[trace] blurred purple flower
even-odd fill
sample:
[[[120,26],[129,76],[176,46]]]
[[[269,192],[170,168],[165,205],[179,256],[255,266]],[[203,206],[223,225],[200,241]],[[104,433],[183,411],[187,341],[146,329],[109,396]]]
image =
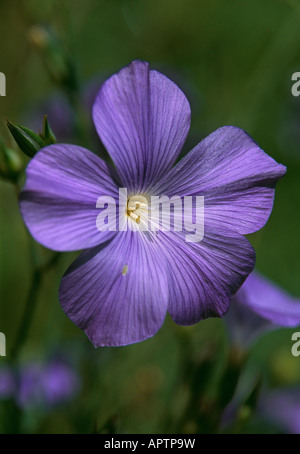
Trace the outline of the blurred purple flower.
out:
[[[46,403],[51,406],[59,404],[63,402],[67,401],[75,395],[79,389],[79,377],[71,367],[67,364],[59,360],[57,360],[50,363],[44,368],[43,373],[41,379],[41,386],[43,390]]]
[[[43,100],[41,104],[26,113],[26,117],[31,118],[27,123],[30,128],[35,131],[39,131],[41,128],[41,120],[45,114],[47,114],[48,120],[55,134],[55,136],[61,140],[68,140],[72,138],[72,133],[74,129],[74,117],[71,106],[66,98],[60,94],[56,93],[48,99]]]
[[[33,364],[28,364],[21,369],[19,376],[19,384],[16,398],[18,403],[20,407],[24,408],[28,408],[38,406],[43,403],[43,393],[41,387],[42,368],[40,364],[32,363]]]
[[[0,400],[3,399],[9,398],[13,396],[16,388],[16,382],[15,375],[13,371],[10,367],[6,366],[5,366],[0,369]]]
[[[95,346],[124,345],[140,341],[154,335],[161,326],[168,310],[175,322],[182,325],[189,325],[212,316],[222,317],[228,309],[231,298],[254,267],[255,254],[253,248],[243,235],[260,229],[266,222],[272,210],[275,184],[286,173],[286,168],[273,160],[241,129],[231,126],[222,127],[203,140],[174,167],[190,128],[190,106],[183,92],[165,76],[149,68],[147,62],[135,61],[104,83],[94,103],[93,116],[98,134],[114,162],[116,171],[93,153],[78,146],[57,144],[44,148],[32,159],[27,168],[27,180],[21,195],[21,210],[25,223],[35,239],[48,248],[60,251],[87,249],[75,262],[63,277],[60,289],[60,300],[64,310],[71,320],[84,330]],[[151,238],[140,230],[123,232],[99,231],[96,227],[97,210],[96,202],[100,195],[109,195],[118,200],[118,187],[126,187],[129,195],[205,196],[205,237],[200,243],[187,243],[182,232],[161,232]]]
[[[51,127],[54,132],[57,139],[61,141],[72,140],[74,134],[75,122],[73,109],[70,103],[66,97],[56,92],[50,97],[44,100],[28,112],[26,112],[26,122],[31,130],[38,131],[41,127],[41,119],[46,113]],[[83,112],[90,117],[93,104],[96,96],[103,81],[103,77],[97,76],[84,84],[80,99]]]
[[[250,408],[243,400],[247,394],[251,389],[251,383],[247,390],[243,390],[244,394],[239,392],[229,404],[223,413],[221,423],[221,431],[230,432],[235,426],[237,422],[247,424],[255,422],[263,423],[267,423],[266,429],[269,433],[270,429],[275,429],[277,433],[282,432],[292,434],[300,434],[300,392],[299,387],[295,388],[281,388],[272,390],[263,388],[257,401],[254,407]],[[246,420],[244,419],[246,413]]]
[[[258,409],[259,414],[265,417],[269,421],[275,424],[278,428],[282,428],[284,432],[291,434],[300,434],[300,391],[298,387],[297,389],[284,389],[269,391],[263,394],[259,402]]]
[[[76,394],[79,389],[79,379],[74,369],[68,364],[60,360],[56,360],[44,365],[36,363],[28,364],[20,371],[19,380],[19,385],[17,395],[17,403],[23,408],[30,408],[39,406],[52,407],[63,403],[69,400]]]
[[[248,346],[261,334],[269,330],[281,327],[295,327],[300,325],[300,299],[294,298],[275,284],[258,273],[253,271],[233,298],[228,312],[225,318],[228,328],[229,334],[236,343]]]

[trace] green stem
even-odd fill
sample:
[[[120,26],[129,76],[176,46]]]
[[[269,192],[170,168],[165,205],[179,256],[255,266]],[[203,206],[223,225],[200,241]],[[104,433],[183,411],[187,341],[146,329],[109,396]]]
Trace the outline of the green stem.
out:
[[[25,305],[25,309],[17,335],[15,343],[11,352],[11,357],[13,361],[17,358],[21,350],[27,339],[30,328],[35,310],[38,299],[38,294],[42,281],[43,277],[47,271],[55,265],[60,257],[60,254],[56,253],[52,257],[48,262],[40,266],[35,265],[33,271],[31,283],[29,291]],[[35,264],[35,258],[33,253],[33,261]]]
[[[11,357],[13,360],[17,358],[19,353],[27,338],[30,327],[37,302],[37,298],[40,285],[42,278],[42,274],[39,269],[35,269],[33,273],[32,280],[27,299],[25,306],[25,309],[15,343],[11,352]]]

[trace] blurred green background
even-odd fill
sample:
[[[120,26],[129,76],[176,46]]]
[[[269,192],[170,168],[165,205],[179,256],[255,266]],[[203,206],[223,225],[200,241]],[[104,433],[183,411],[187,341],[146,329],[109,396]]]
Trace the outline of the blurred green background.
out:
[[[185,152],[201,139],[222,125],[231,124],[245,129],[265,151],[288,168],[287,176],[277,185],[274,209],[266,227],[249,238],[257,251],[257,268],[292,294],[300,297],[300,220],[299,197],[300,143],[300,98],[291,96],[292,74],[300,69],[300,0],[102,0],[70,1],[0,0],[0,71],[6,75],[7,87],[6,97],[0,97],[0,133],[8,145],[17,149],[6,128],[5,118],[29,127],[32,122],[32,112],[44,100],[65,93],[49,74],[44,56],[39,53],[29,38],[33,25],[50,26],[73,63],[81,88],[96,77],[102,80],[137,58],[149,61],[151,66],[166,74],[184,90],[192,106],[192,124]],[[95,349],[85,336],[66,316],[60,307],[57,295],[60,278],[75,255],[65,253],[44,277],[38,291],[36,308],[27,338],[20,352],[20,361],[42,360],[55,351],[62,350],[72,357],[80,373],[82,384],[81,390],[73,401],[58,409],[40,414],[31,411],[21,415],[21,423],[7,416],[4,406],[0,412],[1,432],[18,430],[39,433],[78,433],[105,432],[130,433],[205,432],[211,429],[200,424],[195,415],[214,399],[229,349],[223,320],[208,320],[187,328],[178,327],[168,318],[154,338],[129,347]],[[6,334],[8,355],[14,344],[24,311],[32,274],[32,245],[21,218],[14,185],[0,180],[1,213],[0,234],[0,277],[1,281],[0,331]],[[254,375],[259,370],[268,386],[298,385],[300,381],[300,360],[291,355],[291,330],[283,329],[264,336],[251,351],[246,373]],[[243,431],[260,432],[271,430],[254,418],[244,426]],[[186,409],[196,386],[200,391],[193,408]],[[52,253],[35,246],[42,258],[48,259]],[[194,383],[193,374],[198,367],[200,371]],[[89,115],[84,121],[91,124]]]

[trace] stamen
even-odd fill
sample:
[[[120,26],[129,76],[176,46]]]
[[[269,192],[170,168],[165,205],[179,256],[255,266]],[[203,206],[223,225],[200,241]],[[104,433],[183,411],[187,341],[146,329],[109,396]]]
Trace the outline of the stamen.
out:
[[[128,217],[129,217],[138,224],[140,224],[142,218],[147,216],[148,214],[148,203],[146,197],[145,197],[141,195],[137,195],[129,198],[127,202],[127,213]]]

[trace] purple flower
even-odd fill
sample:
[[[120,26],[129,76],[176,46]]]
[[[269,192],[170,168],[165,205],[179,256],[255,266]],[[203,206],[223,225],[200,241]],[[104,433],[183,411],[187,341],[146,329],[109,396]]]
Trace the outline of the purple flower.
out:
[[[69,101],[59,93],[55,92],[49,97],[43,100],[26,112],[26,121],[29,120],[28,126],[35,131],[39,131],[41,127],[41,118],[47,113],[48,120],[57,138],[64,141],[72,139],[72,133],[76,127],[74,113]],[[83,90],[81,94],[80,99],[82,106],[83,115],[90,116],[91,109],[95,98],[99,90],[99,86],[103,81],[103,77],[97,76],[90,80],[83,86]]]
[[[49,406],[53,406],[69,400],[69,399],[76,394],[79,389],[79,380],[78,376],[70,366],[70,365],[60,360],[56,360],[46,365],[43,371],[43,374],[41,378],[41,386],[44,392],[45,401]]]
[[[222,431],[229,432],[234,426],[237,421],[241,422],[241,417],[246,409],[248,419],[251,414],[250,424],[256,421],[262,422],[262,420],[268,423],[268,429],[275,428],[279,431],[292,434],[300,434],[300,394],[299,387],[285,388],[276,388],[271,390],[264,387],[263,388],[255,407],[251,408],[244,402],[245,394],[251,392],[251,384],[249,383],[247,388],[243,390],[244,394],[239,392],[229,404],[223,413],[221,423]]]
[[[271,281],[256,272],[252,272],[233,298],[228,312],[225,318],[228,328],[230,336],[235,342],[247,346],[261,334],[268,330],[280,327],[295,327],[300,325],[300,299],[295,298],[290,295]]]
[[[277,426],[282,428],[286,433],[295,434],[300,434],[300,395],[299,388],[290,388],[286,389],[282,389],[266,392],[261,398],[259,402],[258,411],[259,413]]]
[[[0,400],[9,398],[13,396],[16,386],[15,374],[11,368],[7,366],[0,368]]]
[[[48,248],[60,251],[87,249],[78,258],[63,277],[60,288],[60,301],[65,312],[76,325],[83,329],[95,346],[111,346],[124,345],[143,340],[155,334],[163,323],[167,310],[177,324],[190,325],[208,317],[224,315],[228,309],[231,297],[236,292],[253,268],[255,259],[254,249],[243,235],[259,230],[266,222],[272,210],[275,184],[285,173],[286,168],[273,160],[241,129],[231,126],[222,127],[201,142],[173,168],[185,141],[190,127],[190,109],[188,101],[180,89],[163,75],[149,68],[147,62],[135,61],[104,83],[95,101],[93,115],[96,130],[115,164],[116,170],[89,151],[78,146],[57,144],[49,146],[38,152],[28,165],[26,183],[21,195],[21,210],[25,223],[35,239]],[[107,231],[100,232],[95,226],[99,210],[95,207],[99,196],[108,195],[118,200],[119,187],[126,188],[130,196],[205,196],[205,235],[200,243],[187,243],[181,231],[158,232],[155,236],[141,231],[136,220],[136,231],[117,232]]]
[[[43,404],[43,391],[41,387],[42,368],[40,364],[36,363],[31,363],[33,364],[28,364],[21,369],[19,373],[19,383],[16,398],[19,406],[23,408],[31,408]]]
[[[70,365],[60,360],[56,360],[44,365],[36,363],[27,364],[19,373],[19,384],[17,394],[17,403],[23,408],[31,408],[39,406],[43,406],[52,407],[67,401],[75,395],[79,388],[79,380],[77,375]]]

